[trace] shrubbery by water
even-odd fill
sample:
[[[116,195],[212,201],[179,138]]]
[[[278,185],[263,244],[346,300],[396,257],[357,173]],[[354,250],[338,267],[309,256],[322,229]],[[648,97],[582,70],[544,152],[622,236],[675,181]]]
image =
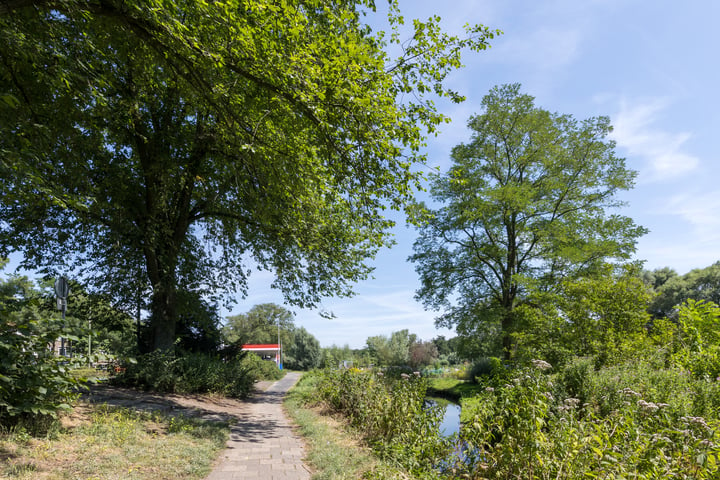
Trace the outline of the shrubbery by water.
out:
[[[480,394],[464,399],[460,440],[463,454],[452,453],[459,440],[442,438],[437,430],[440,414],[438,409],[425,407],[425,380],[414,375],[392,378],[377,372],[355,370],[324,372],[318,388],[319,397],[331,408],[343,414],[378,453],[402,465],[418,478],[539,479],[618,478],[649,479],[680,478],[707,479],[720,478],[720,379],[696,376],[680,368],[661,366],[652,358],[595,370],[593,359],[579,357],[557,372],[546,362],[536,361],[530,366],[513,368],[500,375],[481,378],[485,388]]]

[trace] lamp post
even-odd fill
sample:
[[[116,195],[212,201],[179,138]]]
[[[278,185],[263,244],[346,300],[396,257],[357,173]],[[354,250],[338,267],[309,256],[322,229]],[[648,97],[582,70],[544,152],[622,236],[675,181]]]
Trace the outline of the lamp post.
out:
[[[278,323],[278,347],[277,360],[277,364],[279,369],[282,369],[281,354],[280,332],[280,318],[278,315],[277,325]]]

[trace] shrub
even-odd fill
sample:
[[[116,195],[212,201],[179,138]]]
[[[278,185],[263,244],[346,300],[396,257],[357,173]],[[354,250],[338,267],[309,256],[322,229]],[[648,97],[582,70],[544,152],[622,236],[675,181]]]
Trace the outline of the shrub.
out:
[[[347,417],[351,423],[382,456],[393,459],[415,474],[429,471],[450,453],[450,442],[440,437],[439,426],[442,415],[441,407],[427,407],[425,400],[427,385],[426,380],[417,374],[400,373],[399,378],[390,377],[381,372],[365,372],[352,369],[343,371],[325,371],[317,389],[320,397],[331,408]]]
[[[469,369],[467,374],[468,378],[466,379],[479,383],[478,379],[488,379],[494,377],[492,376],[504,375],[505,368],[499,358],[495,357],[484,357],[475,361]]]
[[[464,400],[462,438],[468,443],[467,454],[458,476],[477,478],[575,479],[580,478],[633,478],[638,479],[683,478],[709,479],[718,477],[720,453],[720,423],[717,418],[689,415],[674,405],[654,401],[635,389],[627,387],[615,392],[617,398],[609,401],[615,408],[607,413],[574,397],[558,397],[552,393],[560,391],[553,383],[553,377],[532,369],[520,369],[510,383],[488,388],[475,398]],[[617,369],[599,373],[592,373],[587,359],[575,362],[558,377],[577,382],[575,375],[586,371],[593,381],[576,383],[576,388],[596,400],[611,390],[598,387],[605,381],[618,387]],[[652,381],[646,381],[642,386],[648,391]],[[659,387],[654,393],[664,395],[664,387]],[[666,379],[675,378],[673,373],[668,373]]]
[[[55,417],[59,411],[71,409],[70,405],[78,396],[78,388],[82,386],[82,380],[70,374],[72,366],[65,357],[56,357],[47,346],[53,342],[61,335],[60,331],[46,326],[31,309],[15,313],[1,312],[0,327],[0,424],[7,426],[19,423],[30,425],[34,422],[45,423],[45,417]]]
[[[178,356],[165,352],[157,351],[140,357],[134,362],[123,363],[124,372],[112,379],[113,383],[153,391],[175,393],[217,393],[231,397],[244,398],[251,393],[255,381],[262,377],[262,366],[255,361],[256,355],[243,355],[226,360],[216,355],[195,353]]]

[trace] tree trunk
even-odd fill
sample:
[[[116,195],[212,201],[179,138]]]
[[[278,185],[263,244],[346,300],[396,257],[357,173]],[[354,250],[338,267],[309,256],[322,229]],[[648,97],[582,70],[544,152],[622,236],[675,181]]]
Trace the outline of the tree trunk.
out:
[[[177,318],[176,303],[176,287],[172,281],[165,281],[161,280],[161,284],[153,293],[151,308],[151,329],[153,350],[158,350],[172,352],[174,348]]]
[[[164,259],[177,257],[164,252],[160,255],[156,249],[147,248],[145,252],[148,278],[152,287],[152,296],[150,304],[150,344],[152,350],[173,351],[176,333],[177,313],[177,300],[176,261],[163,261]]]

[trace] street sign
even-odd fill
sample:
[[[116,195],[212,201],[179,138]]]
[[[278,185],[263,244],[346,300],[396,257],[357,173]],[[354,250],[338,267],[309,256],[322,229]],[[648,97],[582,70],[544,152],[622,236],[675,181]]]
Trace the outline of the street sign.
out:
[[[54,289],[57,297],[62,299],[66,299],[68,297],[70,289],[68,281],[65,277],[59,277],[54,284]]]

